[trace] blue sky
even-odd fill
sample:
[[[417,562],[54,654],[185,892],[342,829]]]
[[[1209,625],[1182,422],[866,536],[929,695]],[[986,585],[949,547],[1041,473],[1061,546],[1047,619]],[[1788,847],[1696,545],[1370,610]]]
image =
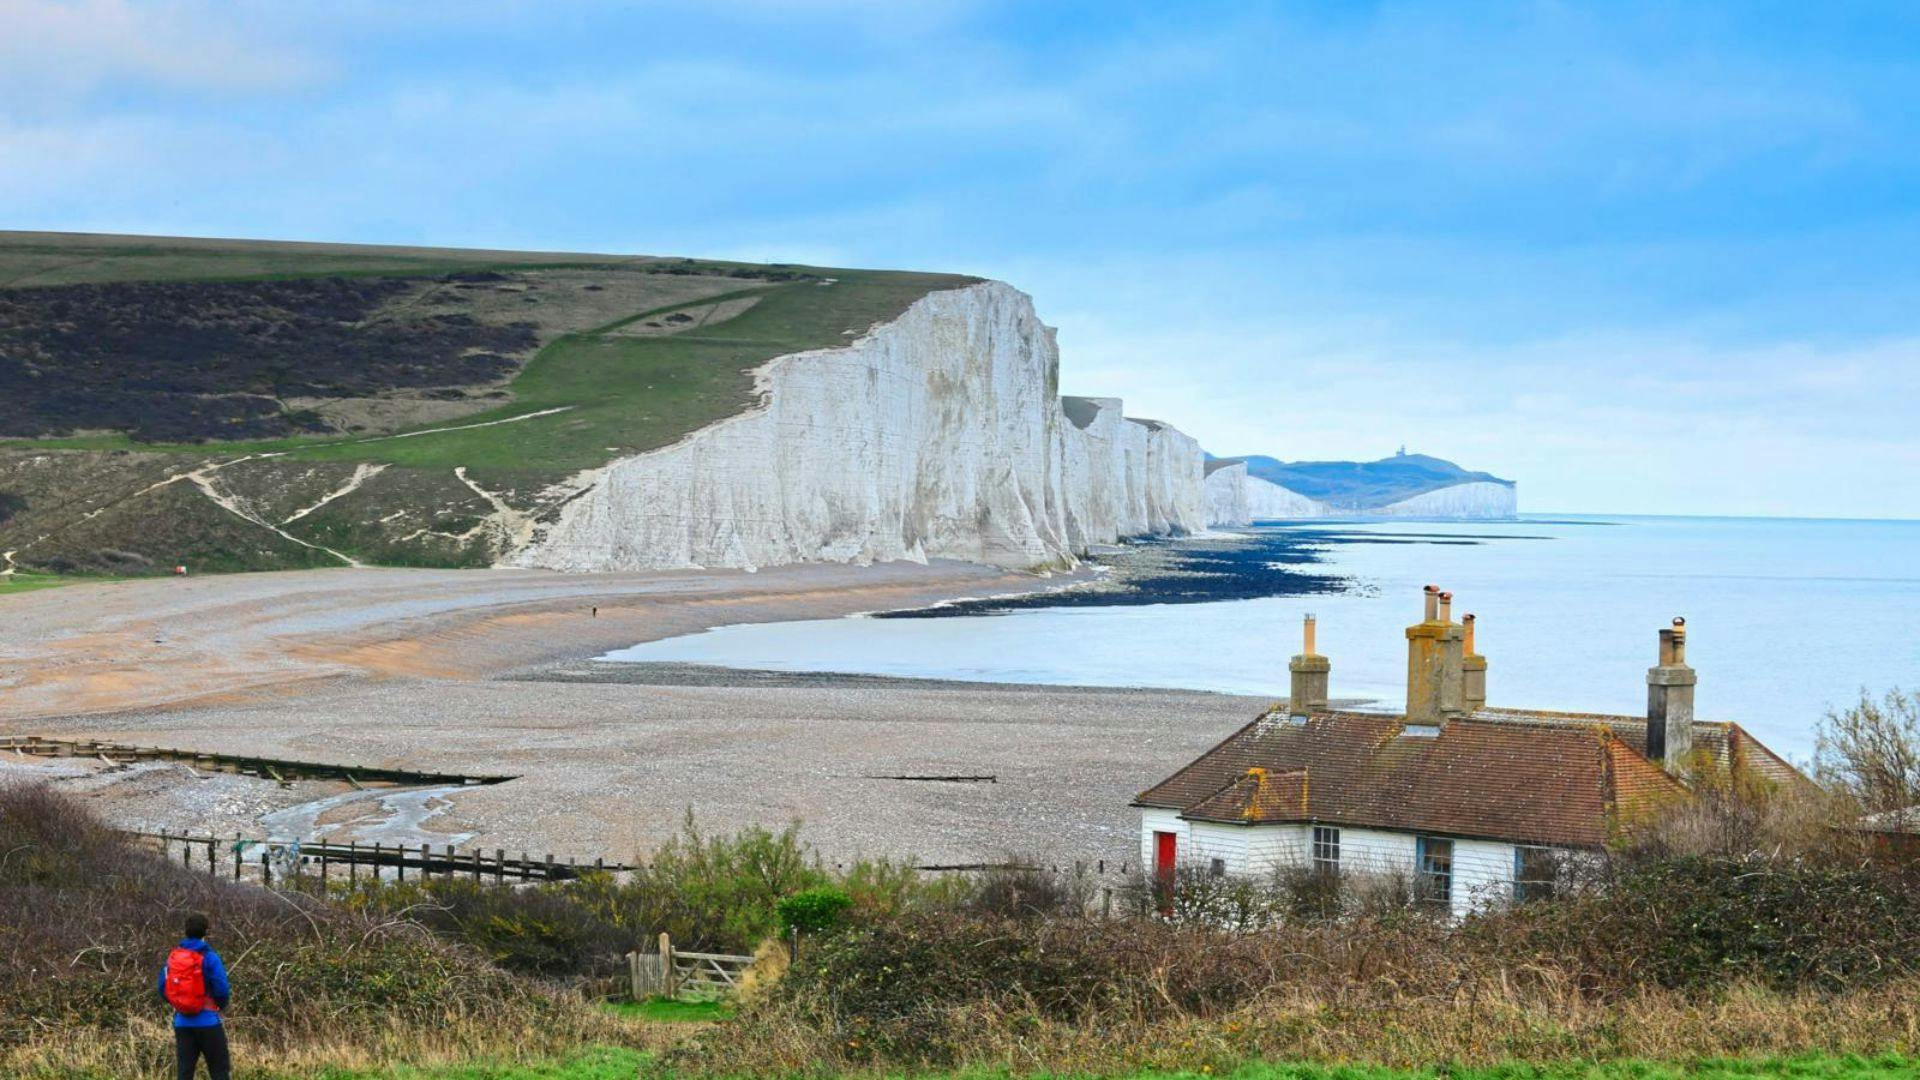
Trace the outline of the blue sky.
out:
[[[1130,412],[1175,422],[1216,452],[1318,458],[1383,456],[1401,443],[1521,480],[1524,509],[1920,517],[1920,7],[1896,3],[1083,4],[757,0],[621,4],[0,2],[0,202],[6,227],[703,255],[974,272],[1018,284],[1061,331],[1064,390],[1126,397]]]

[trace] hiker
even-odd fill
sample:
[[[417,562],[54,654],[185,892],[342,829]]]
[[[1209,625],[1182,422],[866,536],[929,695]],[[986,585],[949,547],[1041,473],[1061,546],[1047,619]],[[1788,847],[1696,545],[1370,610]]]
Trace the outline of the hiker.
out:
[[[185,938],[171,951],[159,975],[158,988],[161,998],[173,1007],[178,1080],[193,1080],[199,1058],[206,1058],[209,1080],[230,1080],[229,1050],[220,1014],[229,1002],[230,987],[226,969],[219,955],[205,942],[210,923],[205,915],[195,913],[185,919]]]

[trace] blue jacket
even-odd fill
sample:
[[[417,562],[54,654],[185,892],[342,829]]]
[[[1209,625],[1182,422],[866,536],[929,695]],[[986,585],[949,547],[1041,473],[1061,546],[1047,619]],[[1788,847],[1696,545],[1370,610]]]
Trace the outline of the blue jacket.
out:
[[[206,994],[218,1008],[204,1010],[196,1015],[188,1016],[175,1011],[173,1025],[178,1028],[200,1028],[221,1025],[221,1011],[225,1010],[229,1002],[230,986],[226,970],[220,956],[206,944],[205,939],[189,938],[181,941],[179,947],[194,950],[203,954],[203,973]],[[157,992],[165,1001],[166,965],[163,961],[157,984]]]

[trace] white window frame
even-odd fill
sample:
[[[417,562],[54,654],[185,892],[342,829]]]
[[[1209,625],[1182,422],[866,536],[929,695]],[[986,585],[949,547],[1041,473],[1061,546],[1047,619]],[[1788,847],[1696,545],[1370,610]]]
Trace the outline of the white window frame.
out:
[[[1335,826],[1313,825],[1310,831],[1310,852],[1312,868],[1317,871],[1336,873],[1340,870],[1341,856],[1341,830]]]

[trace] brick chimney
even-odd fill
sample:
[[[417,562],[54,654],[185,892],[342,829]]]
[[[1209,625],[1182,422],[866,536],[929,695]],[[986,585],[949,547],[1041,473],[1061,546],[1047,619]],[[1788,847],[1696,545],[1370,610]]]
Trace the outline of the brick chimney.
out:
[[[1291,679],[1288,709],[1291,716],[1303,717],[1326,708],[1329,698],[1330,672],[1330,659],[1316,653],[1316,620],[1314,614],[1306,614],[1303,624],[1303,652],[1293,657],[1289,665]]]
[[[1451,593],[1441,593],[1437,586],[1429,585],[1424,589],[1425,619],[1405,629],[1408,645],[1408,666],[1406,724],[1437,727],[1463,712],[1462,678],[1464,629],[1450,620]]]
[[[1462,692],[1466,712],[1473,713],[1485,707],[1486,695],[1487,660],[1477,653],[1475,641],[1475,616],[1470,613],[1462,616],[1462,623],[1464,631],[1462,670]]]
[[[1647,672],[1648,696],[1647,757],[1662,764],[1669,773],[1678,774],[1684,771],[1692,746],[1696,673],[1685,661],[1685,619],[1676,617],[1671,628],[1659,631],[1659,663]]]

